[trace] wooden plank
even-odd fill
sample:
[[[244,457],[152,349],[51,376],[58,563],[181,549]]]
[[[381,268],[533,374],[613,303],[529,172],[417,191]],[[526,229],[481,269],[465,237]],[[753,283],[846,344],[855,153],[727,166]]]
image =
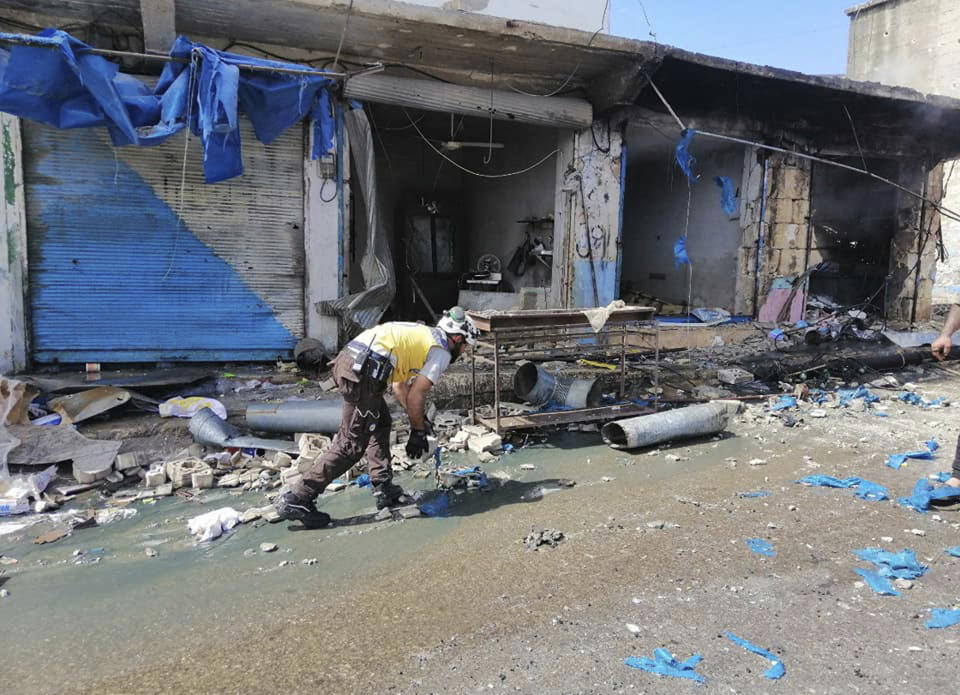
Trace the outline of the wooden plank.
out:
[[[175,0],[140,0],[140,6],[145,48],[147,53],[168,54],[176,39],[175,16]]]
[[[613,420],[654,413],[655,409],[637,404],[626,404],[594,408],[536,413],[534,413],[500,418],[500,431],[523,429],[531,429],[577,423],[586,423]],[[496,429],[496,418],[477,418],[481,424],[492,429]]]
[[[347,81],[344,88],[345,96],[350,99],[474,116],[486,117],[560,128],[587,128],[593,123],[593,108],[587,100],[564,97],[532,97],[517,93],[448,84],[433,80],[412,79],[379,74],[357,76]]]
[[[584,310],[526,310],[503,312],[466,312],[481,331],[492,331],[506,329],[528,329],[567,326],[590,326]],[[612,310],[606,326],[625,323],[652,320],[656,310],[652,307],[628,306],[623,308]]]
[[[25,369],[27,362],[27,332],[24,306],[26,289],[27,263],[26,213],[23,182],[22,149],[20,122],[17,117],[7,114],[0,114],[0,144],[2,148],[2,159],[0,195],[0,271],[0,372],[7,373]]]

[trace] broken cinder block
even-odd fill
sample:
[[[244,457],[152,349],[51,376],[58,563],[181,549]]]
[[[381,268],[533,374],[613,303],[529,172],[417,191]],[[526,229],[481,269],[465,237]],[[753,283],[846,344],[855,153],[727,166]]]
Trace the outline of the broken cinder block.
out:
[[[494,453],[502,449],[502,438],[496,433],[491,432],[486,434],[471,437],[468,442],[468,448],[474,453],[479,455],[484,452]]]

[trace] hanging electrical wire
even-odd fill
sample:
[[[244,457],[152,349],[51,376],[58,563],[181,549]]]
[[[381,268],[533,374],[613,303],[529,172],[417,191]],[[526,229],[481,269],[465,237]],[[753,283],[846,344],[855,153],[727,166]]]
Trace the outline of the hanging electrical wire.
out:
[[[492,179],[506,178],[523,174],[537,168],[554,156],[561,152],[560,148],[555,149],[533,164],[521,170],[500,174],[487,174],[474,171],[460,164],[445,154],[430,141],[416,124],[405,108],[403,108],[404,113],[422,140],[439,156],[460,170],[468,174],[478,177]]]

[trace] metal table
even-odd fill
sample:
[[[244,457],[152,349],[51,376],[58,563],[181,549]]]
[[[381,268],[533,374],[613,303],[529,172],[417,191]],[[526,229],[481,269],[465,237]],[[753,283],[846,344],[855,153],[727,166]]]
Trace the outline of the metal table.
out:
[[[627,349],[627,336],[645,335],[651,337],[654,356],[654,386],[659,384],[659,332],[652,307],[628,306],[612,310],[602,330],[594,332],[583,310],[523,310],[500,312],[466,312],[481,332],[481,338],[472,349],[472,373],[471,414],[474,420],[500,433],[509,430],[526,429],[582,422],[597,422],[655,412],[655,408],[629,403],[598,407],[507,416],[501,416],[500,374],[503,360],[515,361],[534,357],[545,360],[578,354],[605,355],[619,359],[619,397],[622,402],[626,395]],[[493,418],[477,418],[477,389],[476,368],[478,362],[492,364],[494,374]]]

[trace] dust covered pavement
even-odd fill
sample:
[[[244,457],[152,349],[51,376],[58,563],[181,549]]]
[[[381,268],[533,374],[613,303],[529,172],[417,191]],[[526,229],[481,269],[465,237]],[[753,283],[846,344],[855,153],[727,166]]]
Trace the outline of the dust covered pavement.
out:
[[[677,692],[690,684],[628,668],[623,659],[665,647],[681,660],[699,651],[708,688],[731,692],[946,692],[951,689],[960,628],[926,629],[930,608],[950,608],[960,600],[960,560],[943,552],[960,541],[960,515],[949,509],[920,514],[891,502],[863,502],[849,490],[804,487],[793,482],[809,473],[862,477],[887,487],[894,498],[909,494],[917,478],[949,469],[957,428],[953,408],[922,408],[898,402],[894,390],[885,393],[886,418],[867,410],[825,408],[829,417],[810,417],[811,406],[801,406],[798,425],[790,429],[755,405],[736,420],[724,438],[626,454],[595,445],[595,436],[567,434],[500,459],[513,479],[490,497],[479,495],[453,516],[290,534],[281,524],[243,530],[205,551],[185,550],[183,563],[167,550],[159,558],[86,567],[55,569],[60,592],[76,591],[84,572],[102,572],[110,588],[74,597],[69,612],[52,596],[47,606],[31,601],[27,622],[22,588],[1,605],[8,626],[33,624],[3,646],[12,683],[28,677],[37,692],[300,692],[317,689],[340,693],[540,693]],[[854,550],[874,546],[894,551],[910,547],[930,570],[899,597],[878,596],[856,576]],[[787,673],[779,683],[762,677],[770,663],[725,639],[726,630],[770,650],[783,660]],[[883,465],[888,454],[911,450],[933,435],[942,445],[932,461],[911,461],[899,471]],[[936,379],[919,385],[926,398],[960,398],[960,381],[935,371]],[[563,541],[533,553],[521,542],[532,530],[562,530]],[[747,549],[746,538],[767,539],[777,554],[766,558]],[[573,489],[542,489],[539,482],[563,476],[579,481]],[[123,585],[136,570],[153,580],[141,589]],[[243,556],[262,542],[279,543],[278,552]],[[740,496],[766,490],[769,497]],[[71,545],[54,550],[69,557]]]

